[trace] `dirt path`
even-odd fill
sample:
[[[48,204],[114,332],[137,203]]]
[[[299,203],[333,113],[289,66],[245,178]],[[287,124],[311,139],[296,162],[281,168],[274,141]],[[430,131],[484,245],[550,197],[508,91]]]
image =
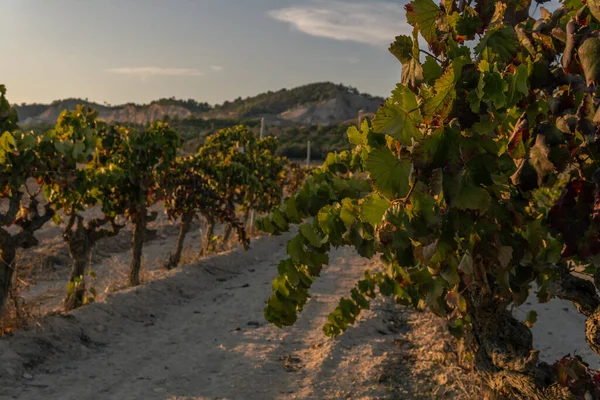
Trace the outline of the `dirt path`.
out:
[[[407,353],[409,349],[400,347],[399,335],[410,331],[393,304],[381,300],[346,334],[335,340],[325,338],[320,329],[341,296],[345,295],[370,263],[345,250],[334,251],[330,268],[314,286],[312,297],[296,326],[281,330],[265,323],[262,312],[278,262],[285,254],[285,244],[288,237],[258,239],[247,253],[238,250],[204,260],[200,265],[181,268],[164,279],[151,282],[141,288],[109,295],[105,301],[80,309],[67,316],[48,317],[34,328],[0,341],[0,398],[5,399],[262,399],[397,398],[400,389],[405,395],[417,391],[423,393],[436,391],[435,376],[425,382],[407,380],[408,373],[399,374],[399,366],[389,367],[401,351]],[[405,376],[401,385],[393,374]]]

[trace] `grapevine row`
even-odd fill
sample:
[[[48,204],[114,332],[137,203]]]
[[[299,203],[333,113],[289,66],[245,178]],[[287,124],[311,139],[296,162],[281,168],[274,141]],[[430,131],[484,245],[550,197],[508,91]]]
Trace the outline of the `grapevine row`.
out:
[[[2,85],[0,89],[0,199],[8,205],[0,212],[0,312],[5,305],[16,269],[16,252],[18,248],[29,248],[38,244],[35,233],[51,220],[65,228],[62,233],[73,262],[65,302],[66,310],[78,307],[94,297],[86,295],[85,278],[91,254],[96,243],[105,238],[118,235],[127,222],[132,226],[131,258],[129,272],[129,285],[139,285],[143,245],[148,225],[158,214],[149,212],[149,208],[161,201],[169,218],[180,222],[180,233],[175,250],[166,263],[171,269],[179,264],[185,238],[195,217],[209,222],[202,251],[207,252],[213,241],[215,223],[226,224],[226,237],[235,231],[240,242],[247,248],[249,242],[247,217],[251,211],[265,212],[280,203],[285,189],[298,184],[297,180],[303,177],[287,159],[273,155],[278,142],[273,138],[258,139],[245,125],[222,130],[209,137],[197,153],[191,156],[178,156],[182,141],[178,133],[165,123],[155,123],[142,130],[108,124],[98,120],[96,111],[81,105],[74,111],[62,111],[53,130],[44,133],[22,131],[17,124],[17,115],[6,99],[6,88]],[[99,213],[86,213],[92,206],[101,211],[100,216],[89,217]]]

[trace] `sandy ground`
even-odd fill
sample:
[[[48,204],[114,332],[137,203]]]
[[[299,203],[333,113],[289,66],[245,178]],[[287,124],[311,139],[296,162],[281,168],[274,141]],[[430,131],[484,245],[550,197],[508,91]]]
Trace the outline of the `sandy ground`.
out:
[[[109,294],[105,300],[75,311],[68,315],[47,317],[31,328],[0,340],[0,399],[292,399],[459,398],[468,392],[461,382],[455,383],[456,374],[445,372],[442,366],[450,361],[449,344],[438,337],[431,343],[422,343],[423,331],[444,333],[443,323],[427,314],[408,311],[384,299],[375,302],[372,309],[364,314],[359,323],[338,339],[327,339],[320,329],[341,296],[345,295],[365,269],[375,265],[354,255],[348,248],[333,252],[331,266],[315,285],[310,302],[296,325],[282,330],[265,323],[262,312],[278,262],[285,254],[286,237],[257,239],[249,252],[237,250],[208,258],[196,265],[169,272],[161,279],[152,281],[139,288]]]

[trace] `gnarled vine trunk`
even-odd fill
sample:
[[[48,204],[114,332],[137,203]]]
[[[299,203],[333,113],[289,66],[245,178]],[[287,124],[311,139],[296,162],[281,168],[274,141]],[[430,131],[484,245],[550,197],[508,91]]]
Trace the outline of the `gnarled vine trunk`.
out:
[[[0,229],[0,315],[2,315],[6,302],[10,294],[13,276],[15,269],[16,247],[11,235],[2,229]]]
[[[227,224],[223,238],[222,248],[223,250],[227,249],[228,243],[231,237],[232,231],[233,233],[233,228],[231,224]]]
[[[531,331],[525,324],[513,317],[511,313],[507,308],[508,303],[497,299],[493,295],[475,287],[465,292],[472,323],[466,340],[471,345],[469,350],[474,351],[474,364],[486,387],[485,399],[529,399],[536,400],[559,399],[568,399],[573,398],[565,388],[558,386],[551,386],[554,382],[554,377],[548,364],[539,362],[539,352],[533,348],[533,337]]]
[[[214,235],[214,231],[215,223],[214,219],[209,217],[205,217],[206,227],[206,233],[203,235],[201,235],[201,255],[203,256],[208,254],[208,251]]]
[[[66,239],[70,255],[73,262],[69,280],[69,287],[67,291],[67,295],[64,302],[64,307],[66,311],[72,310],[83,305],[85,294],[85,271],[88,265],[90,258],[93,244],[86,229],[79,223],[76,230],[66,234]]]
[[[183,215],[181,220],[180,229],[174,254],[170,255],[168,262],[168,268],[174,268],[178,266],[180,261],[184,245],[185,238],[187,234],[191,228],[191,224],[194,216],[191,212]]]
[[[130,286],[136,286],[140,284],[140,278],[139,278],[141,267],[142,250],[145,237],[147,221],[147,211],[145,206],[141,206],[137,211],[133,221],[133,232],[131,256],[129,279]]]

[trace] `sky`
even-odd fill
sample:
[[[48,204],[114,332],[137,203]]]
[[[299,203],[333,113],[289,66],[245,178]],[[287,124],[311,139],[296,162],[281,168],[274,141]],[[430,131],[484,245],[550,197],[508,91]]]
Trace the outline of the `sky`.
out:
[[[406,0],[375,1],[371,0],[0,0],[2,10],[0,80],[8,89],[7,98],[13,103],[47,102],[70,97],[86,98],[100,103],[119,104],[128,102],[145,103],[163,97],[190,98],[215,104],[228,100],[320,81],[330,81],[355,87],[362,92],[387,97],[401,77],[400,63],[386,50],[396,35],[410,33],[412,29],[406,22],[404,7]]]

